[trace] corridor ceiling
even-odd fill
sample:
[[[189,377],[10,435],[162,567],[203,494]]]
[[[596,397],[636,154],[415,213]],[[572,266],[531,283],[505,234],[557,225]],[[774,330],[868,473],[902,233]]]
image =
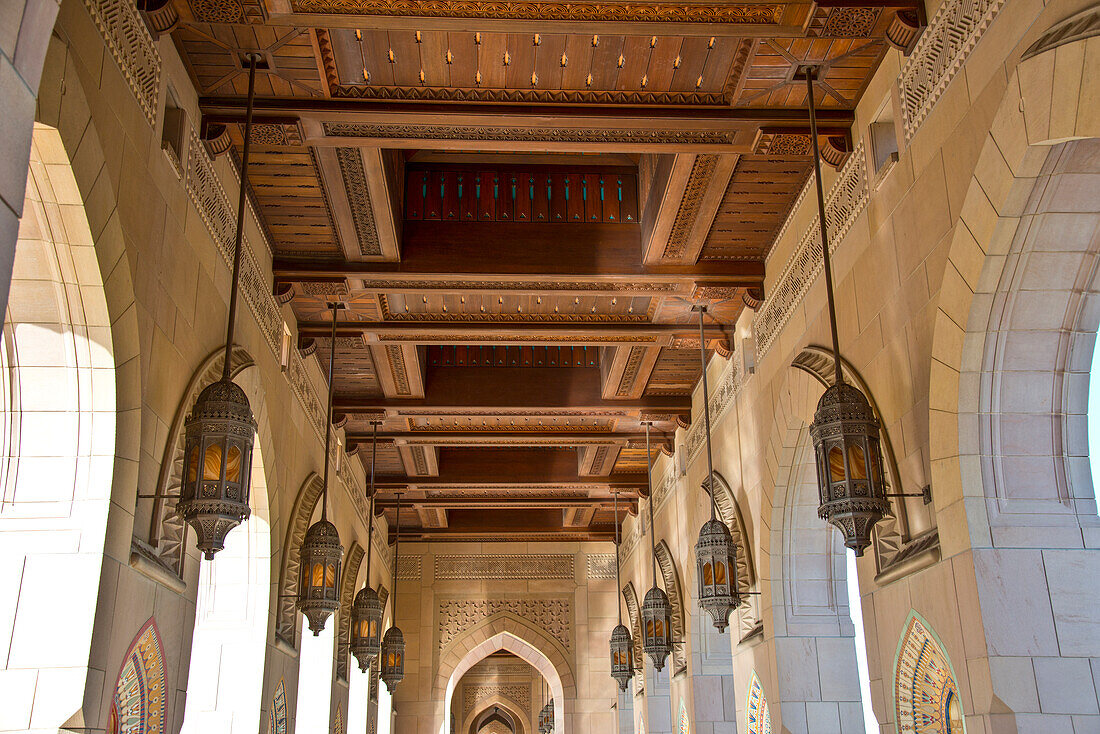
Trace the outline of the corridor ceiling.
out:
[[[298,318],[299,348],[327,362],[331,346],[326,302],[344,302],[337,342],[335,417],[369,471],[371,422],[379,420],[378,502],[393,527],[395,492],[404,491],[403,539],[540,540],[611,539],[613,531],[612,491],[634,499],[645,490],[644,420],[653,420],[655,453],[690,416],[690,392],[700,373],[694,300],[708,301],[718,322],[707,327],[707,348],[729,355],[728,329],[743,308],[762,300],[766,254],[812,170],[804,83],[791,79],[800,64],[821,64],[820,139],[826,161],[839,166],[849,154],[854,107],[886,50],[912,36],[920,11],[913,5],[845,0],[767,3],[510,0],[171,0],[182,21],[171,32],[200,96],[201,128],[210,148],[241,155],[249,51],[261,51],[249,186],[252,202],[274,248],[274,291]]]

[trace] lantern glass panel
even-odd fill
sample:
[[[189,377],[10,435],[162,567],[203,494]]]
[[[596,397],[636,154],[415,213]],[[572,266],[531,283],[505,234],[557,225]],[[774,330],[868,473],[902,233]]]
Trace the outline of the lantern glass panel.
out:
[[[726,572],[725,565],[719,561],[714,564],[714,584],[718,585],[726,583]]]
[[[241,465],[241,449],[235,445],[229,447],[228,458],[226,464],[226,480],[234,483],[238,483],[240,479]]]
[[[188,462],[187,481],[189,483],[196,482],[198,473],[199,453],[198,447],[194,447],[191,452]]]
[[[834,446],[829,449],[828,455],[829,457],[829,466],[830,478],[832,482],[843,482],[845,479],[845,469],[842,449],[838,446]]]
[[[849,445],[848,454],[849,467],[852,479],[857,480],[867,480],[867,473],[864,448],[860,445]]]
[[[212,443],[207,446],[204,457],[203,479],[207,481],[216,481],[221,479],[222,457],[222,447],[220,443]]]

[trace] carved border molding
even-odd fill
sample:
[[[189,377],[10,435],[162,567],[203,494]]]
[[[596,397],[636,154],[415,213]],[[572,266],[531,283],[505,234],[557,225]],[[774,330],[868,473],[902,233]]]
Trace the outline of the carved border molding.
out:
[[[703,154],[696,156],[667,242],[662,257],[666,259],[681,258],[686,247],[688,237],[697,219],[701,203],[719,161],[718,154]]]
[[[536,579],[545,580],[554,579],[571,580],[575,578],[574,559],[572,554],[539,554],[535,555],[441,555],[435,557],[435,580],[513,580]]]
[[[682,285],[676,282],[647,281],[627,282],[561,281],[503,280],[444,279],[432,280],[403,280],[387,278],[382,282],[386,289],[394,291],[430,291],[435,290],[518,291],[615,292],[673,293],[682,292]],[[403,320],[399,313],[390,311],[388,318]],[[544,320],[578,321],[591,319],[556,318]],[[522,320],[530,320],[536,317],[525,313]],[[462,315],[463,319],[469,319],[468,315]],[[366,280],[368,286],[374,281]],[[625,322],[633,319],[619,319]]]
[[[509,20],[695,23],[749,25],[779,25],[784,5],[682,4],[646,2],[631,3],[611,2],[546,2],[538,0],[293,0],[294,12],[325,14],[354,14],[396,17],[409,16],[436,18],[455,18]]]
[[[490,617],[503,613],[515,615],[542,629],[551,637],[559,641],[568,650],[572,650],[573,603],[569,597],[535,599],[528,598],[516,599],[452,599],[439,601],[437,622],[439,638],[438,647],[440,651],[463,632]]]
[[[358,241],[360,254],[369,256],[382,254],[381,245],[378,237],[370,194],[360,149],[356,148],[340,147],[335,150]]]
[[[706,131],[683,129],[634,130],[617,128],[540,129],[536,128],[438,125],[399,123],[348,123],[324,122],[323,129],[325,136],[340,138],[372,138],[426,140],[459,140],[525,142],[553,142],[603,144],[697,144],[732,145],[738,136],[736,131]]]
[[[632,583],[628,582],[624,587],[621,592],[627,608],[628,618],[632,636],[635,670],[642,671],[644,664],[642,632],[640,620],[640,608],[637,595]]]
[[[733,101],[732,95],[725,92],[652,92],[638,91],[535,89],[431,87],[387,86],[359,84],[332,84],[330,79],[330,88],[333,98],[389,100],[537,103],[596,104],[691,106],[731,105]]]
[[[343,576],[341,580],[340,605],[336,615],[337,623],[337,641],[334,653],[337,679],[347,682],[349,661],[348,647],[350,643],[350,638],[352,615],[352,608],[360,565],[366,553],[357,541],[352,541],[342,570]]]
[[[299,584],[300,564],[299,549],[304,539],[311,517],[322,492],[323,484],[321,477],[314,473],[305,481],[297,496],[287,532],[286,542],[282,550],[283,554],[279,584],[279,594],[276,601],[275,635],[292,647],[296,646],[298,611],[296,605],[296,596]]]
[[[155,43],[134,3],[127,0],[84,0],[84,5],[90,14],[106,45],[151,126],[156,123],[161,67],[161,60],[156,50]]]
[[[710,402],[710,410],[712,417],[712,423],[715,427],[724,417],[733,404],[742,387],[744,376],[742,372],[741,361],[737,359],[727,360],[727,366],[714,387]],[[705,442],[705,424],[700,421],[694,421],[685,437],[684,445],[688,454],[688,463],[694,460],[702,449]]]
[[[752,319],[759,357],[763,357],[774,342],[822,269],[822,252],[819,217],[815,216],[808,226],[768,297]],[[866,205],[869,193],[863,140],[861,138],[826,198],[826,222],[830,239],[830,253],[835,250]],[[792,217],[797,213],[797,202],[780,233],[786,232]]]
[[[948,0],[940,6],[916,44],[901,70],[898,81],[900,91],[902,124],[906,143],[913,137],[1003,6],[1006,0]]]

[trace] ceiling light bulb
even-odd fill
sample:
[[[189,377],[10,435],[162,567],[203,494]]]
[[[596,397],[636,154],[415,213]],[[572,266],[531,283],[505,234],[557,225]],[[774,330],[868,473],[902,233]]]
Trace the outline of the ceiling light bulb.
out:
[[[475,84],[479,87],[482,81],[482,76],[480,70],[478,70],[475,74]]]
[[[704,78],[700,75],[697,80],[696,83],[696,88],[700,88],[702,84]]]
[[[593,79],[591,73],[589,73],[586,78],[586,82],[585,82],[587,87],[591,87]]]
[[[676,55],[678,56],[674,59],[673,66],[674,69],[678,69],[680,67],[681,63],[681,55]]]
[[[538,85],[538,77],[536,72],[532,72],[531,79],[531,84],[533,87]]]
[[[714,36],[710,36],[710,43],[707,44],[707,48],[710,49],[714,48]]]
[[[362,39],[362,34],[360,29],[356,29],[356,32],[355,30],[357,40],[361,41]]]
[[[391,47],[388,51],[388,59],[391,64],[396,62],[395,61],[395,56],[394,52],[392,48]]]
[[[417,44],[420,44],[422,41],[421,31],[417,30],[416,32],[415,30],[415,40]]]
[[[650,42],[650,46],[651,48],[655,48],[657,41],[657,36],[652,36]]]
[[[481,45],[481,33],[479,32],[475,32],[474,41],[476,46],[477,45]]]
[[[422,68],[419,73],[419,79],[421,83],[421,84],[425,83],[426,76],[424,71]]]
[[[541,45],[541,36],[538,32],[533,35],[533,46],[537,46]]]
[[[510,53],[506,50],[503,57],[503,65],[506,66],[510,65],[511,61]]]
[[[563,68],[567,67],[568,61],[567,55],[563,51],[563,53],[560,59],[560,66]]]
[[[618,58],[617,63],[618,68],[622,68],[625,62],[625,58],[621,53]]]
[[[370,83],[370,76],[369,71],[364,68],[362,74],[363,72],[363,78],[366,83]]]
[[[594,47],[598,47],[599,43],[599,36],[594,34],[592,38],[592,46]]]
[[[448,65],[453,64],[453,56],[452,51],[448,49],[445,56],[445,61]]]
[[[648,82],[648,75],[643,75],[641,82],[641,87],[644,88],[647,86]]]

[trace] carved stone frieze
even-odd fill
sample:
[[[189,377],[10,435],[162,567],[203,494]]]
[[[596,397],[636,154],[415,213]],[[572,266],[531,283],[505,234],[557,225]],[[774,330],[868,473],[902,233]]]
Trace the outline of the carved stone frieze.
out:
[[[135,4],[128,0],[84,0],[84,4],[105,42],[107,47],[151,125],[155,124],[161,71],[161,60],[156,48],[156,44]]]
[[[604,144],[692,144],[731,145],[737,141],[737,132],[732,130],[647,129],[599,128],[570,129],[566,128],[547,129],[512,127],[436,125],[404,123],[350,123],[324,122],[323,129],[326,136],[342,138],[369,138],[420,140],[461,140],[527,142],[554,142]]]
[[[566,554],[543,554],[525,555],[441,555],[435,557],[435,579],[440,580],[471,580],[494,579],[507,580],[530,579],[574,579],[574,556]]]
[[[699,4],[646,2],[638,3],[596,2],[586,1],[565,3],[540,0],[293,0],[295,12],[326,14],[348,14],[442,18],[580,21],[731,24],[740,25],[777,25],[784,5],[748,5],[715,3]]]
[[[695,224],[703,198],[719,161],[718,154],[705,154],[696,156],[667,242],[663,254],[664,259],[674,259],[682,256],[687,246],[687,239]]]
[[[465,684],[463,692],[463,703],[464,717],[470,714],[481,702],[497,696],[507,700],[516,706],[524,714],[530,714],[531,687],[529,683],[511,683],[507,684]]]
[[[615,556],[612,552],[607,554],[587,554],[587,574],[589,579],[613,579],[616,577]]]
[[[437,618],[439,639],[438,648],[442,650],[464,631],[493,616],[503,613],[513,614],[542,629],[552,638],[558,640],[568,651],[573,649],[573,607],[571,598],[556,598],[474,599],[452,599],[439,601]]]
[[[714,386],[710,398],[710,410],[713,424],[717,425],[724,417],[727,411],[733,404],[742,387],[744,377],[740,360],[730,360],[727,364],[726,368]],[[705,442],[705,423],[697,422],[689,430],[685,437],[684,444],[690,461],[694,459],[702,449]]]
[[[336,153],[347,199],[349,204],[361,254],[369,256],[382,254],[381,246],[378,236],[368,184],[362,158],[362,154],[358,148],[336,147]]]
[[[397,564],[396,577],[400,580],[416,580],[421,578],[421,568],[422,560],[420,556],[404,556],[398,559]]]
[[[822,251],[819,218],[815,216],[805,231],[798,245],[753,321],[759,355],[763,356],[773,344],[794,311],[822,269]],[[830,251],[834,250],[849,230],[867,203],[869,192],[863,142],[861,139],[826,197],[826,221],[830,242]],[[779,236],[786,232],[797,210],[793,209]]]
[[[903,66],[898,79],[901,102],[901,120],[906,143],[911,139],[940,98],[986,30],[1005,4],[1005,0],[947,0],[941,4]]]

